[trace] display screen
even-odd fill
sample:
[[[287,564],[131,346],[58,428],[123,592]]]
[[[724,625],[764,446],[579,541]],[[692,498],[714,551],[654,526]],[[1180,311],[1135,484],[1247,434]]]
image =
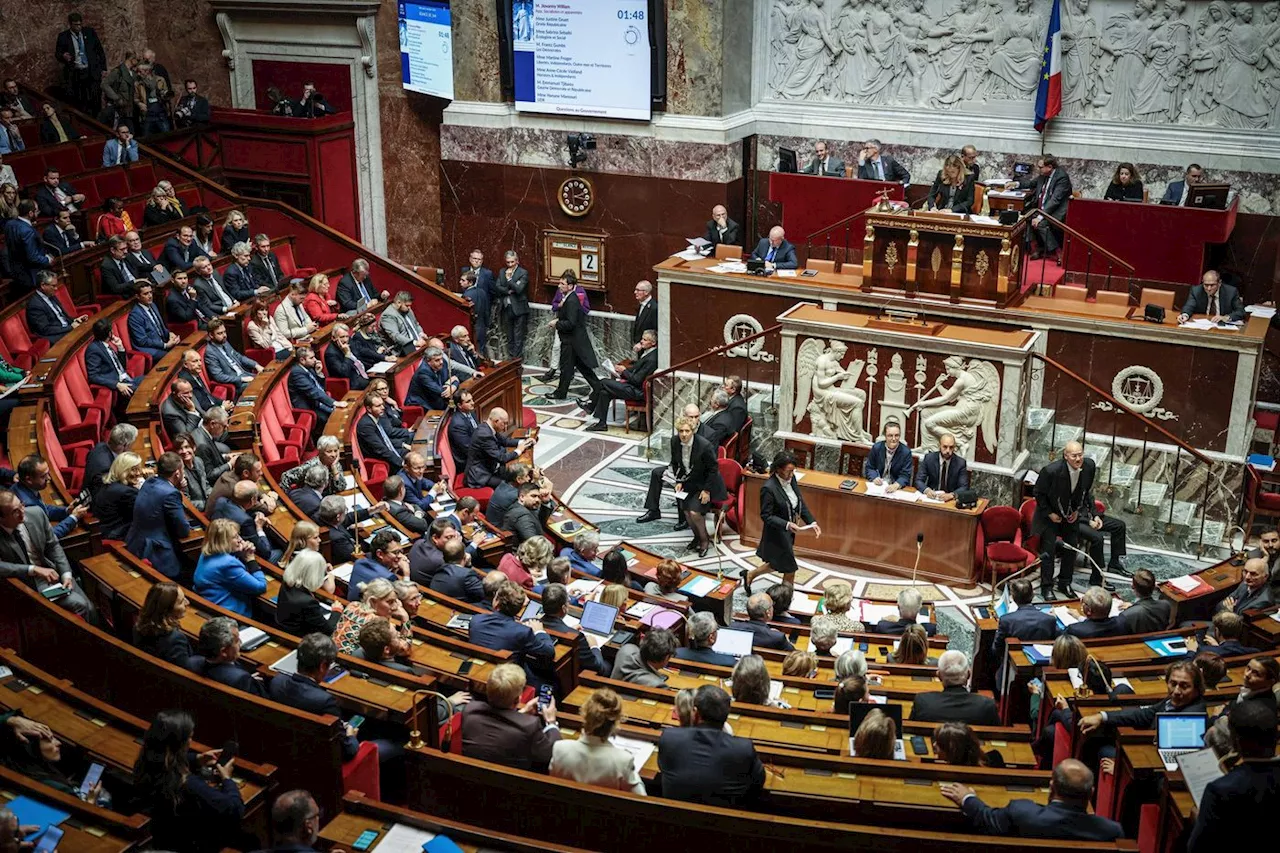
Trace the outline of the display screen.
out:
[[[512,23],[513,64],[516,108],[521,111],[638,120],[651,119],[651,57],[648,26],[648,0],[513,0]]]
[[[403,86],[406,90],[451,100],[454,96],[453,79],[453,60],[450,4],[445,0],[402,0],[398,5],[400,57]]]

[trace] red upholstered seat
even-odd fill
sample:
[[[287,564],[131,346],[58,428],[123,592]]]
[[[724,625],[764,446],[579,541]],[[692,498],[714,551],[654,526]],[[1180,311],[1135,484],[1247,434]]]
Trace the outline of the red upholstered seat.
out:
[[[1016,509],[1006,506],[990,506],[982,513],[977,531],[976,554],[980,556],[980,566],[983,577],[1000,576],[1014,572],[1028,565],[1035,557],[1023,547],[1022,514]]]
[[[437,430],[436,451],[441,467],[441,479],[450,485],[453,492],[458,498],[473,497],[478,501],[482,511],[487,510],[487,505],[493,493],[493,488],[470,488],[465,485],[464,472],[457,472],[448,436],[449,417],[446,414]]]
[[[97,442],[101,437],[105,425],[101,410],[91,407],[83,409],[77,404],[70,387],[63,377],[58,377],[54,383],[54,411],[57,418],[59,432],[67,442],[86,441]]]
[[[378,751],[375,743],[368,741],[361,743],[356,756],[342,766],[343,793],[357,791],[372,799],[380,799],[380,783]]]
[[[729,458],[720,458],[717,462],[719,472],[725,484],[729,499],[724,506],[723,510],[725,519],[734,531],[739,532],[745,498],[743,471],[741,466],[736,460]]]
[[[24,313],[18,313],[5,318],[0,324],[0,333],[14,359],[13,364],[29,371],[51,346],[44,338],[32,338],[26,326]]]

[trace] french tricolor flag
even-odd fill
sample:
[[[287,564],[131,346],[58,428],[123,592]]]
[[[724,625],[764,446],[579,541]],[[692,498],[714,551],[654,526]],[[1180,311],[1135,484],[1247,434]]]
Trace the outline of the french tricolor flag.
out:
[[[1060,35],[1061,26],[1060,7],[1060,0],[1054,0],[1047,33],[1038,82],[1035,111],[1035,128],[1042,133],[1048,121],[1060,113],[1062,102],[1061,50]]]

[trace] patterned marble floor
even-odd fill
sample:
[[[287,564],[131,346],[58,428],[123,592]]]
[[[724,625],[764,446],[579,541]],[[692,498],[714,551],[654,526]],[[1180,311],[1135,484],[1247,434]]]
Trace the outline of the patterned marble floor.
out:
[[[525,404],[535,410],[542,429],[534,455],[569,506],[599,528],[604,548],[626,538],[653,552],[734,578],[743,569],[760,564],[753,550],[739,544],[738,536],[727,529],[711,554],[701,560],[688,547],[692,537],[688,531],[675,531],[674,497],[666,490],[661,501],[662,519],[641,525],[635,519],[641,514],[650,470],[662,461],[646,459],[647,435],[634,429],[627,433],[621,424],[622,406],[615,407],[608,432],[585,431],[595,420],[572,401],[589,393],[587,382],[576,376],[567,401],[549,399],[555,384],[541,381],[542,370],[529,368],[525,377]],[[990,585],[965,588],[923,582],[918,585],[924,599],[936,605],[939,630],[951,637],[951,647],[972,652],[975,607],[990,603]],[[847,568],[801,558],[796,579],[798,589],[818,593],[829,579],[842,578],[852,582],[855,596],[892,599],[910,582],[901,578],[854,572]],[[1192,557],[1131,550],[1124,562],[1129,569],[1148,568],[1160,579],[1180,575],[1206,565]],[[1126,577],[1108,574],[1123,599],[1133,597]],[[1088,568],[1081,569],[1079,560],[1074,581],[1077,590],[1087,586]],[[736,609],[745,610],[745,597],[741,587],[735,597]],[[756,582],[757,590],[779,578],[768,574]]]

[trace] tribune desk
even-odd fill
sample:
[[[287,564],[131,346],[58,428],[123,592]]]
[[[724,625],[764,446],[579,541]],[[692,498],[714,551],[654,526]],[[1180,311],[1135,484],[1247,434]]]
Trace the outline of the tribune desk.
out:
[[[796,537],[796,555],[825,561],[858,569],[908,577],[912,575],[917,553],[917,534],[924,533],[924,546],[920,551],[918,576],[963,587],[974,584],[974,544],[978,520],[988,501],[980,498],[977,506],[968,510],[957,509],[953,504],[928,504],[868,495],[866,480],[859,478],[853,491],[839,488],[846,476],[797,468],[802,496],[824,532],[818,540],[808,533]],[[763,525],[760,513],[760,490],[766,478],[760,474],[745,473],[745,506],[742,534],[744,545],[758,545]]]

